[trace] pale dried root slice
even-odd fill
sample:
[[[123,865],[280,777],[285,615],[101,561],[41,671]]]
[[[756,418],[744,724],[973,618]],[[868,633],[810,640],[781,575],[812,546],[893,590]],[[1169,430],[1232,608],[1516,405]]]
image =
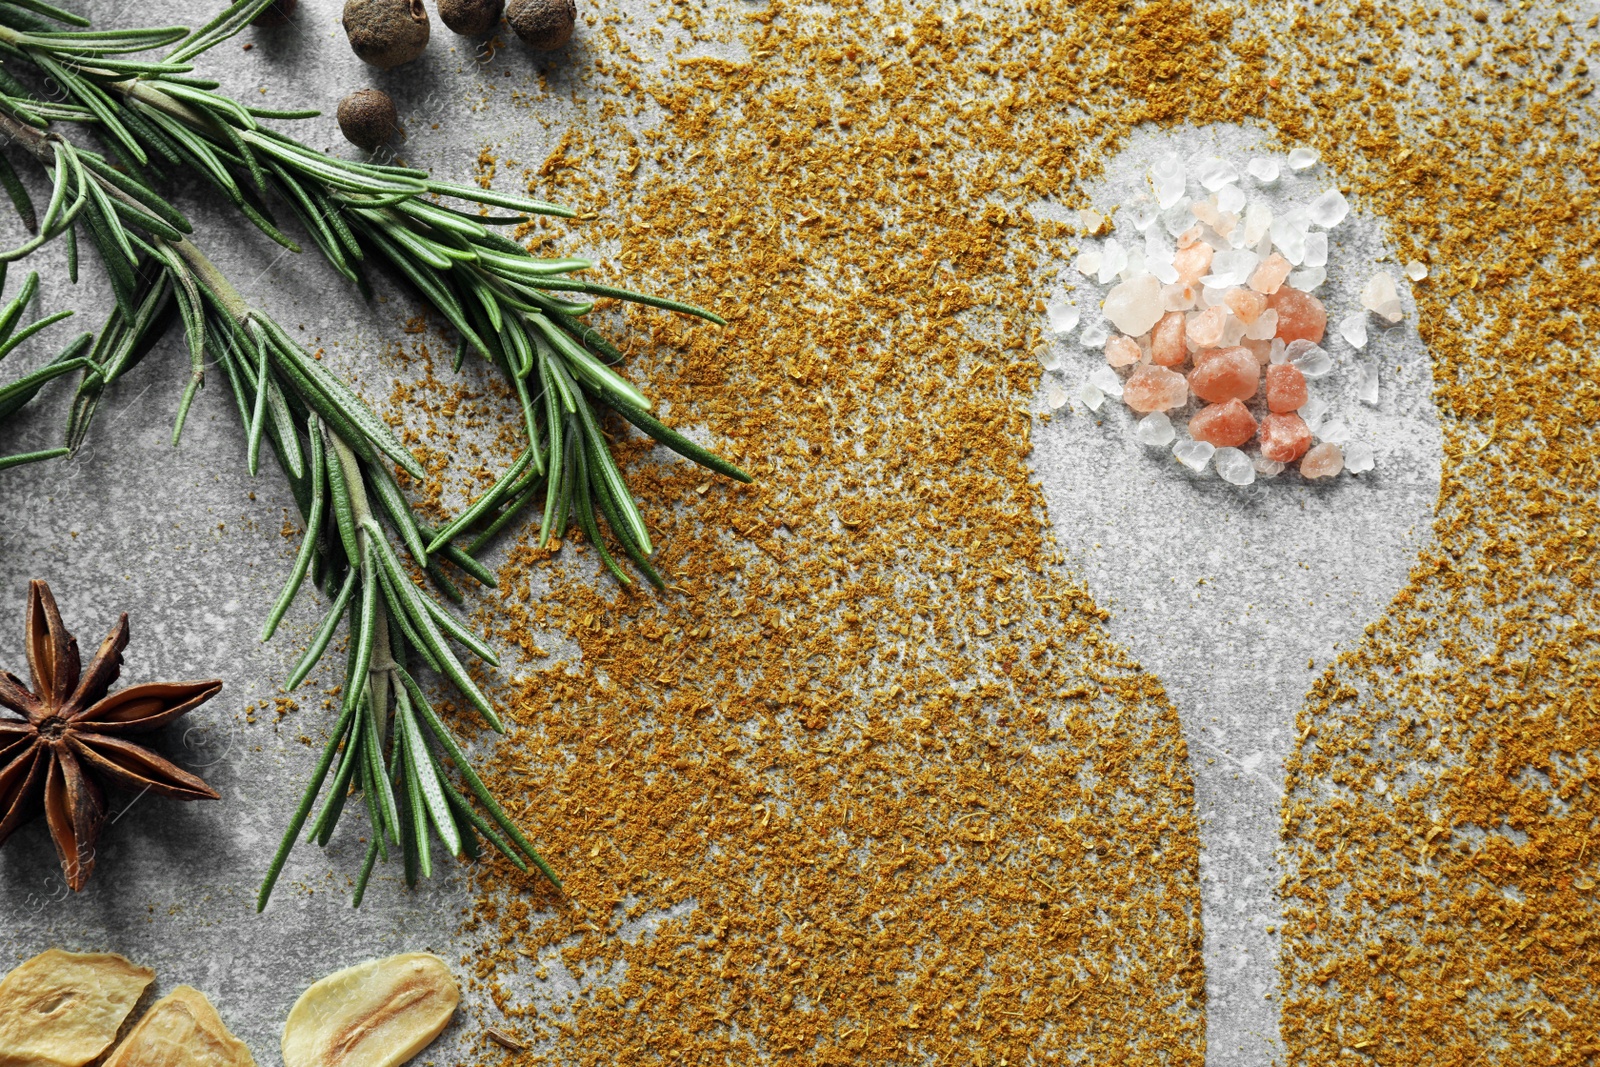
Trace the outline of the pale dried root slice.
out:
[[[459,987],[444,961],[430,954],[414,953],[373,960],[336,972],[312,985],[296,1002],[285,1024],[281,1047],[285,1067],[395,1067],[411,1059],[438,1036],[451,1019],[459,1000]]]
[[[192,987],[180,986],[154,1004],[102,1067],[257,1067],[249,1049],[231,1033],[205,995]]]
[[[82,1067],[105,1052],[147,986],[154,980],[154,972],[113,953],[77,954],[51,948],[20,965],[0,980],[0,1067]]]

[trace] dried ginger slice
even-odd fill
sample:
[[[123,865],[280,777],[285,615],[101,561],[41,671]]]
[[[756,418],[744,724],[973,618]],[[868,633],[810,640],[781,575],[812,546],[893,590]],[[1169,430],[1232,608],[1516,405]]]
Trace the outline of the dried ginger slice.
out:
[[[0,1067],[82,1067],[102,1054],[110,1046],[128,1015],[154,977],[154,971],[136,965],[119,955],[104,953],[78,954],[51,948],[16,967],[0,981]]]
[[[328,976],[313,984],[296,1002],[285,1024],[281,1046],[285,1067],[398,1067],[426,1047],[448,1025],[459,1000],[458,984],[442,960],[430,954],[414,953],[367,961]]]
[[[204,994],[190,986],[180,986],[153,1005],[102,1067],[257,1067],[249,1049],[231,1033]]]

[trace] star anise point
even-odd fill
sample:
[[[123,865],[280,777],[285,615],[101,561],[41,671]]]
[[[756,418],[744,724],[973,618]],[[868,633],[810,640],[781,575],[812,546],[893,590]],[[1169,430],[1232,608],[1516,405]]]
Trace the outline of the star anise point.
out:
[[[100,780],[140,793],[149,792],[184,800],[217,799],[219,794],[199,778],[127,737],[152,731],[178,719],[216,695],[223,685],[219,680],[135,685],[107,694],[120,673],[122,653],[128,642],[128,615],[121,615],[86,670],[82,669],[76,639],[65,628],[53,596],[44,580],[30,582],[26,628],[26,652],[33,684],[30,689],[11,673],[0,671],[0,705],[24,717],[20,720],[0,718],[0,844],[42,808],[69,886],[76,891],[86,883],[95,863],[95,848],[107,809]]]

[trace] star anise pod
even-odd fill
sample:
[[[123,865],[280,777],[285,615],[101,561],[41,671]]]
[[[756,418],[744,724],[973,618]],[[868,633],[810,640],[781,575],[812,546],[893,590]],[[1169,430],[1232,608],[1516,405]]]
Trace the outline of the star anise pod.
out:
[[[31,692],[16,676],[0,670],[0,706],[21,714],[21,720],[0,716],[0,845],[42,807],[67,880],[73,891],[81,890],[94,866],[96,842],[107,814],[102,781],[140,793],[147,791],[184,800],[217,799],[219,794],[199,778],[127,738],[149,732],[178,719],[221,691],[219,680],[135,685],[108,696],[106,691],[118,677],[128,636],[128,616],[124,612],[81,677],[77,640],[65,629],[53,596],[44,580],[30,582],[25,649],[33,684]]]

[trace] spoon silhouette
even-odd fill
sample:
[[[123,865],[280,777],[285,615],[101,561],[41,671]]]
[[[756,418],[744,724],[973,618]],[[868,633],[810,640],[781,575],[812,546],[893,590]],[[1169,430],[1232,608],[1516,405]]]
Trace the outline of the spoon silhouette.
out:
[[[1110,628],[1164,684],[1184,726],[1200,831],[1208,1064],[1259,1067],[1281,1060],[1278,1015],[1279,838],[1285,761],[1295,740],[1295,719],[1317,669],[1384,612],[1429,536],[1439,485],[1442,442],[1433,405],[1430,362],[1418,335],[1408,286],[1383,242],[1382,226],[1358,206],[1330,235],[1328,279],[1315,293],[1329,306],[1327,347],[1338,367],[1310,388],[1376,452],[1376,469],[1308,483],[1292,470],[1243,488],[1178,465],[1169,448],[1147,448],[1134,435],[1135,414],[1110,397],[1096,413],[1077,402],[1035,425],[1032,457],[1067,564],[1111,613]],[[1204,195],[1192,179],[1197,161],[1214,155],[1233,162],[1242,174],[1253,155],[1285,160],[1260,131],[1234,126],[1141,131],[1108,163],[1104,179],[1086,192],[1100,213],[1148,194],[1150,165],[1172,153],[1189,164],[1189,198]],[[1372,336],[1362,353],[1338,337],[1334,324],[1359,308],[1359,292],[1373,272],[1384,267],[1400,281],[1405,316],[1396,327],[1371,317]],[[1043,375],[1036,411],[1072,394],[1105,359],[1073,336],[1054,348],[1062,371]],[[1237,184],[1251,198],[1301,206],[1337,183],[1320,163],[1265,186],[1246,176]],[[1099,303],[1108,288],[1071,270],[1065,246],[1058,263],[1087,329],[1100,322]],[[1380,368],[1378,406],[1358,401],[1361,364],[1368,359]],[[1140,245],[1133,224],[1119,211],[1116,236]]]

